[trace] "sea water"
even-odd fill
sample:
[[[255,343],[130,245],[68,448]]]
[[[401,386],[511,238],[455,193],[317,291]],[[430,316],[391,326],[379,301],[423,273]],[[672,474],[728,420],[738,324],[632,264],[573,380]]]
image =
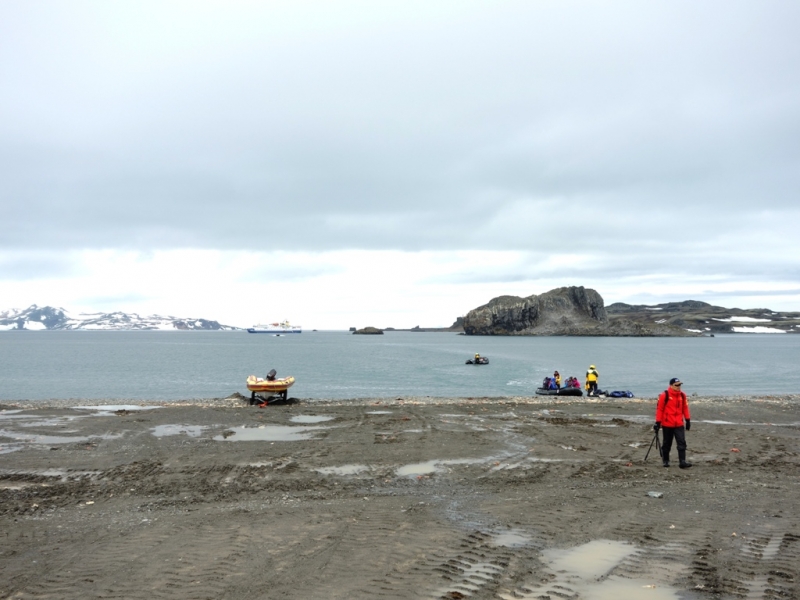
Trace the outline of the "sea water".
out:
[[[342,331],[326,331],[280,336],[236,332],[90,331],[24,331],[0,333],[0,400],[60,398],[166,400],[224,397],[236,392],[248,394],[244,381],[251,373],[262,377],[273,367],[280,377],[292,375],[297,379],[289,395],[306,399],[386,398],[416,396],[453,397],[531,396],[544,377],[558,370],[564,380],[572,374],[582,380],[590,364],[598,366],[600,389],[631,391],[639,397],[651,397],[664,390],[670,377],[680,377],[688,394],[711,395],[744,394],[784,394],[800,392],[800,335],[771,335],[745,334],[698,338],[518,337],[475,337],[451,333],[387,332],[383,335],[355,335]],[[477,352],[490,358],[490,365],[472,366],[464,363]]]

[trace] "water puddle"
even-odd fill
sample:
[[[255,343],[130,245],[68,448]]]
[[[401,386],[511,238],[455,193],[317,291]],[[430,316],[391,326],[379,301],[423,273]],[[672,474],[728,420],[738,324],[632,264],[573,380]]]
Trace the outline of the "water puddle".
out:
[[[12,410],[6,410],[0,411],[0,420],[9,419],[25,418],[25,415],[18,414],[23,412],[22,409],[14,409]]]
[[[110,416],[119,411],[144,411],[156,409],[161,407],[155,406],[123,405],[98,405],[94,406],[77,406],[71,408],[78,410],[86,410],[97,411],[93,416]]]
[[[397,475],[403,477],[415,477],[443,471],[450,465],[477,464],[485,463],[496,459],[492,457],[487,458],[471,459],[457,459],[439,460],[435,459],[424,462],[411,464],[400,467],[396,470]]]
[[[405,477],[425,475],[439,471],[439,461],[433,460],[424,462],[406,465],[398,468],[396,472],[398,476],[407,476]]]
[[[369,470],[369,467],[365,465],[355,464],[347,465],[332,467],[324,467],[315,470],[318,472],[325,475],[341,475],[339,476],[356,475]]]
[[[482,588],[496,580],[503,572],[503,568],[492,563],[484,562],[469,563],[464,561],[450,562],[449,567],[458,571],[458,575],[451,574],[452,583],[446,587],[436,591],[433,596],[439,598],[466,598],[477,594]]]
[[[208,429],[208,426],[191,426],[171,424],[159,425],[151,428],[151,433],[156,437],[164,437],[184,434],[190,437],[199,437],[202,433],[203,430]]]
[[[21,410],[15,410],[13,411],[6,411],[0,412],[0,420],[8,421],[10,425],[17,425],[21,427],[39,427],[37,426],[49,427],[60,426],[85,417],[84,415],[65,415],[49,417],[43,417],[38,414],[29,414],[25,413]]]
[[[375,410],[371,411],[366,411],[365,414],[379,415],[382,414],[393,414],[393,411],[383,410]]]
[[[544,554],[554,571],[565,571],[575,576],[585,579],[596,579],[608,573],[624,559],[638,551],[632,544],[607,540],[595,540],[581,546],[567,550],[546,550]]]
[[[528,535],[519,530],[513,529],[511,530],[497,534],[491,539],[490,543],[495,546],[501,547],[516,548],[530,544],[532,538]]]
[[[47,486],[51,483],[61,483],[73,480],[81,479],[87,477],[96,477],[101,474],[101,471],[75,471],[63,469],[19,470],[12,470],[2,469],[0,473],[3,477],[5,481],[0,481],[0,487],[7,489],[20,489],[25,487],[38,486]],[[35,481],[29,481],[31,476],[47,478],[54,481],[49,482]]]
[[[15,441],[35,445],[54,445],[81,442],[86,442],[92,439],[115,439],[121,437],[122,433],[85,436],[53,436],[13,432],[6,430],[0,430],[0,437],[8,438]]]
[[[327,427],[315,426],[291,426],[264,425],[257,427],[250,427],[244,426],[231,428],[220,435],[215,436],[213,439],[217,441],[297,441],[315,439],[315,432],[321,430],[328,429]]]
[[[122,437],[123,433],[106,433],[101,435],[79,436],[40,435],[32,433],[24,433],[11,431],[0,429],[0,438],[8,438],[15,441],[0,443],[0,454],[7,454],[21,450],[27,446],[56,446],[60,444],[71,444],[81,442],[87,442],[93,439],[99,439],[110,440]]]
[[[596,540],[568,550],[545,550],[543,556],[557,576],[556,580],[547,584],[549,588],[558,587],[574,591],[578,597],[590,600],[639,600],[643,598],[650,600],[675,600],[679,598],[675,589],[659,584],[642,580],[628,579],[614,575],[612,571],[627,559],[640,552],[637,547],[629,543],[606,540]]]
[[[328,416],[304,415],[298,415],[291,418],[291,422],[300,423],[305,423],[307,424],[324,422],[329,421],[334,419],[336,417]]]
[[[762,560],[770,560],[774,558],[778,553],[784,536],[776,535],[772,536],[769,542],[764,549],[761,556]]]

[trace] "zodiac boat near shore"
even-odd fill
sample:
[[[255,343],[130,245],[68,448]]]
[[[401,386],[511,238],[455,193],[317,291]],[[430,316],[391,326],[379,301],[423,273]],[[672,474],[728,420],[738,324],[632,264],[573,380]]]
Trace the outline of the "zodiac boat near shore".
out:
[[[287,319],[281,322],[266,324],[259,324],[247,329],[247,333],[263,333],[276,335],[280,335],[290,333],[302,333],[302,326],[292,326]]]
[[[268,404],[269,398],[277,396],[286,401],[288,390],[294,383],[295,379],[292,375],[284,378],[275,378],[275,371],[271,370],[266,379],[252,375],[248,376],[246,382],[247,388],[251,393],[251,404],[258,400],[262,400],[262,405]]]
[[[568,387],[563,387],[556,389],[536,388],[536,395],[547,395],[570,396],[581,396],[584,394],[580,388]]]

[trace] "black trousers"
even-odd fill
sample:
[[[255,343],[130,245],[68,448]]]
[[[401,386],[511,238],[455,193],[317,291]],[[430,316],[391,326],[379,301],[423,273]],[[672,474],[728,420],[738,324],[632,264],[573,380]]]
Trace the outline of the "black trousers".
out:
[[[591,395],[596,394],[597,390],[597,382],[593,381],[592,382],[588,382],[588,388],[587,395]]]
[[[675,428],[663,427],[664,437],[662,445],[662,459],[668,460],[674,438],[678,452],[679,457],[681,460],[685,459],[685,453],[687,445],[685,438],[685,426]]]

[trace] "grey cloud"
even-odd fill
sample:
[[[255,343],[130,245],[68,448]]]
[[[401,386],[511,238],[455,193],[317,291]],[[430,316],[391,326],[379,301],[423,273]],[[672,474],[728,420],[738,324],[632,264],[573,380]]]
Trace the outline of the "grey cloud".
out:
[[[48,252],[39,252],[27,253],[16,252],[0,256],[0,280],[19,281],[47,278],[64,278],[76,274],[77,270],[71,258]]]
[[[322,264],[314,266],[306,265],[287,265],[277,263],[273,264],[263,265],[249,271],[239,279],[240,281],[247,282],[282,282],[297,281],[315,278],[325,275],[334,275],[345,271],[342,267],[333,266]]]
[[[310,3],[307,11],[265,5],[219,13],[203,8],[188,16],[170,5],[150,4],[161,18],[145,21],[126,5],[86,4],[81,11],[53,15],[5,4],[0,73],[10,91],[0,101],[0,196],[7,225],[0,232],[0,248],[198,247],[251,248],[256,238],[260,249],[503,249],[551,251],[568,242],[573,251],[601,256],[611,273],[629,270],[626,243],[655,244],[649,252],[636,251],[640,265],[689,263],[700,254],[727,272],[741,267],[716,258],[709,238],[735,250],[737,241],[716,237],[719,231],[748,233],[755,212],[772,210],[781,236],[796,202],[800,156],[800,50],[795,40],[800,8],[786,3],[622,3],[611,6],[513,2],[491,7],[478,3],[338,5],[337,11]],[[659,243],[666,230],[680,247]]]
[[[76,303],[86,306],[92,306],[94,310],[103,311],[111,311],[118,310],[118,306],[132,305],[150,300],[151,296],[138,293],[129,293],[125,294],[96,296],[89,296],[77,298]]]

